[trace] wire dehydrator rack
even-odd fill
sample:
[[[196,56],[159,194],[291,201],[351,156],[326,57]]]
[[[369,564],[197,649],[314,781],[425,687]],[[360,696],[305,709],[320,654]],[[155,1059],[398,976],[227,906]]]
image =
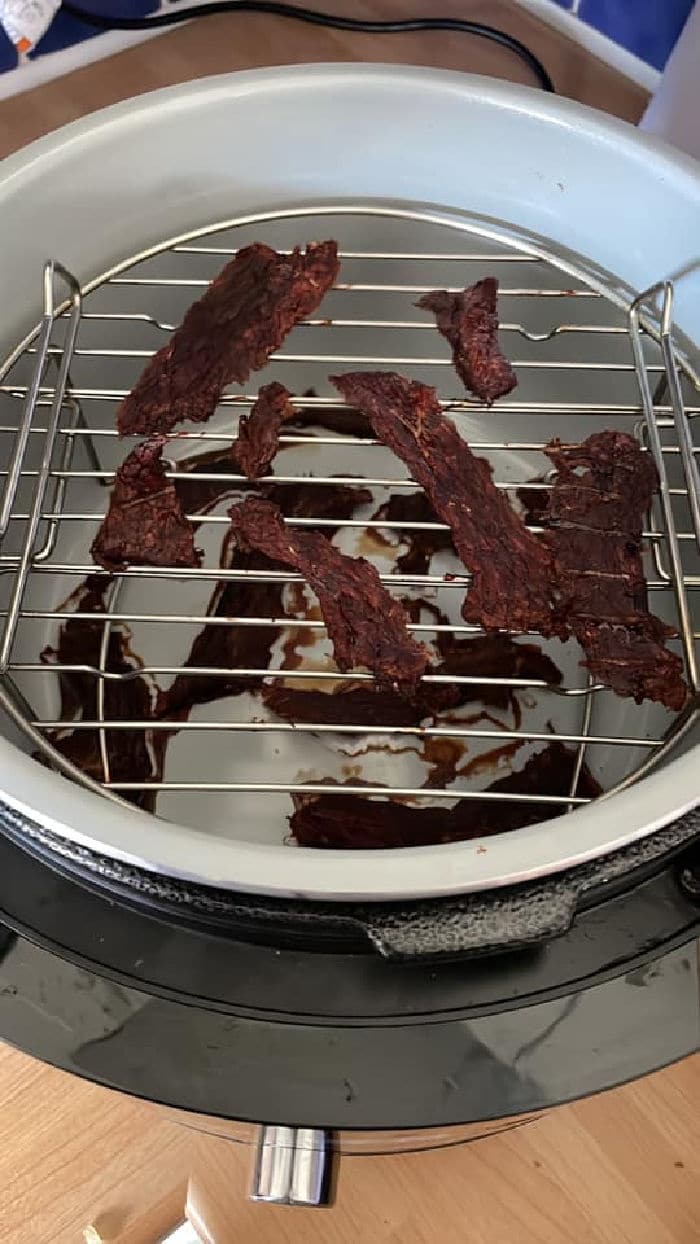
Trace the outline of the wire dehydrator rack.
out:
[[[664,283],[633,297],[590,269],[533,242],[465,218],[399,207],[326,205],[267,212],[209,226],[130,258],[82,288],[67,269],[49,262],[44,273],[44,317],[0,369],[0,424],[4,485],[0,510],[0,700],[12,720],[44,762],[114,799],[152,790],[162,816],[181,808],[160,799],[213,795],[240,800],[273,795],[277,824],[292,795],[339,792],[422,801],[496,798],[556,805],[561,812],[587,801],[576,791],[585,759],[608,792],[638,779],[659,761],[697,718],[699,681],[697,655],[700,572],[700,481],[693,433],[700,410],[698,376],[672,337],[673,284]],[[234,710],[226,699],[192,714],[177,726],[177,738],[189,742],[155,779],[113,780],[109,743],[118,731],[146,731],[150,742],[172,722],[105,716],[106,682],[142,675],[163,687],[183,670],[183,662],[158,659],[176,633],[181,659],[193,636],[213,619],[205,607],[217,582],[240,578],[300,583],[295,573],[250,571],[219,566],[216,551],[227,526],[226,512],[196,514],[206,553],[202,568],[189,571],[139,566],[111,576],[103,610],[67,613],[66,600],[87,576],[106,576],[89,558],[89,545],[104,514],[115,468],[136,441],[116,439],[115,408],[190,304],[241,245],[263,240],[280,249],[329,235],[340,240],[341,276],[316,316],[296,328],[265,370],[244,389],[227,391],[211,424],[186,427],[165,449],[176,477],[178,459],[233,443],[239,414],[250,409],[260,383],[280,379],[303,408],[342,408],[326,377],[343,370],[391,368],[436,385],[443,405],[477,453],[491,458],[497,483],[512,495],[533,478],[547,488],[545,444],[555,436],[573,442],[609,425],[632,431],[654,457],[661,485],[645,530],[645,563],[651,610],[675,625],[692,697],[682,715],[619,700],[584,674],[578,652],[555,658],[565,676],[560,686],[529,679],[426,675],[427,679],[505,686],[524,698],[522,721],[437,718],[433,723],[395,728],[292,722],[266,717],[254,701]],[[412,307],[419,295],[436,287],[460,288],[489,273],[500,277],[501,339],[519,377],[519,388],[489,411],[462,393],[446,347],[432,320]],[[474,781],[425,786],[395,760],[401,752],[437,740],[451,740],[468,752],[512,744],[516,757],[558,738],[577,753],[570,789],[566,795],[493,794]],[[416,486],[384,448],[370,438],[306,428],[281,435],[281,452],[264,482],[363,485],[382,497]],[[455,621],[413,621],[411,629],[428,641],[441,629],[466,637],[479,629],[456,619],[469,576],[462,566],[421,575],[398,574],[391,564],[381,564],[383,582],[394,592],[453,603]],[[103,626],[97,665],[46,664],[39,655],[68,617]],[[255,669],[188,668],[188,676],[283,679],[290,685],[336,686],[341,677],[326,658]],[[361,745],[391,758],[379,781],[355,763],[333,775],[297,762],[311,740],[352,759]],[[97,681],[97,715],[66,722],[56,710],[59,675],[82,675]],[[75,768],[49,741],[60,730],[97,731],[102,771],[98,780]],[[324,622],[307,609],[301,616],[214,618],[215,625],[283,628],[324,644]],[[234,774],[204,772],[187,759],[212,733],[244,757]],[[367,541],[388,522],[366,517],[288,520],[336,530],[341,540]],[[117,673],[106,667],[110,633],[128,627],[144,660],[133,671]],[[273,758],[293,735],[292,773]],[[393,540],[410,528],[443,529],[441,524],[391,524]],[[244,478],[233,470],[223,478],[233,493]],[[260,774],[250,748],[276,770]],[[359,672],[343,676],[354,683],[373,677]]]

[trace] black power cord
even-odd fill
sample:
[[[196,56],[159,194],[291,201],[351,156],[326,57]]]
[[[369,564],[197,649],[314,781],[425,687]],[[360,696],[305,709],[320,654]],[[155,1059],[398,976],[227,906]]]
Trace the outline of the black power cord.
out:
[[[356,32],[383,34],[423,31],[447,31],[468,34],[494,42],[515,54],[530,68],[543,90],[554,93],[555,89],[551,77],[541,62],[527,46],[513,36],[499,29],[475,21],[444,17],[373,21],[332,15],[277,0],[211,0],[200,5],[174,8],[166,12],[138,18],[107,16],[87,11],[67,0],[63,0],[62,11],[96,28],[106,30],[151,30],[223,12],[261,13],[295,20],[328,28]]]

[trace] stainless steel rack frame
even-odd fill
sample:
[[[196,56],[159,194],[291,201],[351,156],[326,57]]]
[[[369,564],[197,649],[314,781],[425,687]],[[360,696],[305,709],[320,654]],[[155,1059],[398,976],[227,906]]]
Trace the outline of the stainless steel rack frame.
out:
[[[264,213],[207,227],[136,256],[81,288],[75,278],[55,261],[44,270],[44,317],[0,370],[0,398],[15,416],[0,424],[0,437],[11,443],[0,508],[0,585],[5,582],[0,637],[0,702],[47,763],[114,799],[142,790],[249,793],[356,793],[421,800],[504,799],[558,804],[563,811],[585,801],[575,790],[589,748],[629,749],[630,764],[613,789],[636,780],[658,762],[697,716],[699,677],[692,602],[700,600],[700,479],[693,431],[700,409],[695,373],[674,344],[672,329],[673,285],[665,282],[627,301],[545,250],[473,224],[453,224],[445,246],[445,228],[426,211],[338,206]],[[104,611],[69,614],[103,626],[100,665],[60,666],[17,654],[17,636],[29,620],[55,630],[67,617],[62,603],[37,607],[27,592],[46,576],[73,585],[84,576],[106,574],[85,556],[64,557],[61,533],[85,528],[84,550],[106,506],[89,509],[72,504],[76,488],[113,480],[116,445],[113,411],[130,386],[122,381],[125,367],[133,377],[176,324],[162,310],[167,304],[183,310],[242,241],[290,222],[305,237],[310,221],[333,234],[333,218],[435,228],[434,249],[347,247],[341,243],[342,277],[319,314],[298,327],[270,363],[275,375],[300,392],[299,375],[315,386],[319,377],[346,368],[393,368],[436,379],[443,406],[455,420],[480,412],[479,402],[459,394],[447,348],[428,318],[413,310],[415,299],[453,273],[452,286],[497,269],[501,281],[502,335],[522,384],[483,418],[484,439],[469,439],[473,449],[493,459],[498,485],[513,495],[528,479],[508,472],[515,454],[533,462],[567,419],[592,430],[613,424],[631,428],[653,456],[660,478],[659,496],[646,525],[651,601],[675,622],[693,699],[683,714],[651,733],[642,713],[638,730],[606,729],[602,706],[611,693],[588,679],[553,687],[538,680],[443,676],[442,680],[496,684],[580,705],[576,729],[512,729],[447,721],[396,728],[260,720],[254,712],[245,720],[187,720],[177,730],[241,734],[343,735],[538,743],[558,737],[578,752],[568,795],[494,794],[467,783],[437,787],[291,781],[111,780],[109,738],[117,730],[172,731],[171,721],[110,719],[104,714],[104,684],[140,675],[155,683],[182,672],[181,665],[151,663],[119,674],[105,666],[111,629],[143,624],[299,627],[325,634],[322,620],[305,618],[213,617],[205,612],[158,609],[158,582],[200,580],[204,586],[241,578],[299,582],[298,574],[248,571],[207,562],[194,572],[135,566],[112,578]],[[267,476],[268,482],[364,485],[382,490],[416,489],[409,477],[384,471],[357,476],[352,455],[377,446],[371,439],[312,430],[281,436],[282,451],[312,443],[343,454],[349,466],[342,474],[288,472]],[[99,681],[98,715],[69,722],[35,711],[28,688],[33,678],[56,680],[60,674],[81,673]],[[223,395],[219,413],[228,419],[227,431],[189,426],[172,441],[189,453],[236,439],[237,415],[250,408],[257,386]],[[99,782],[74,767],[49,741],[56,730],[98,730],[103,771]],[[455,575],[382,573],[383,581],[396,592],[464,592],[470,576],[463,570]],[[309,676],[305,668],[238,669],[188,667],[187,674],[295,679]],[[289,521],[359,531],[388,526],[379,520],[302,518]],[[478,633],[476,626],[414,622],[411,629],[427,636],[446,629],[462,635]],[[135,579],[141,586],[139,609],[119,608],[122,585]],[[295,398],[307,410],[343,406],[335,396]],[[197,513],[196,523],[225,531],[225,515]],[[440,523],[391,524],[399,540],[402,530],[443,529]],[[314,670],[314,680],[338,681],[336,669]],[[234,489],[243,479],[233,471],[222,479]],[[347,677],[355,682],[372,678],[360,671]],[[183,479],[174,458],[169,475]]]

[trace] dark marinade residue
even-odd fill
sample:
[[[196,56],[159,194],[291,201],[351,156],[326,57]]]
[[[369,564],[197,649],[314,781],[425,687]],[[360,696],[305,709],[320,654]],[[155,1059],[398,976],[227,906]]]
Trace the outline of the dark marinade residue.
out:
[[[545,450],[555,467],[550,490],[528,495],[547,530],[544,539],[554,554],[560,613],[584,649],[586,666],[597,680],[639,703],[648,698],[680,711],[688,697],[681,658],[665,646],[665,640],[676,633],[648,610],[642,555],[643,522],[659,479],[652,459],[629,434],[610,430],[593,434],[580,445],[566,446],[554,440]]]
[[[260,688],[263,676],[194,675],[183,672],[190,668],[205,667],[226,670],[246,668],[266,670],[269,663],[271,650],[283,630],[273,626],[242,626],[207,623],[195,638],[183,668],[168,691],[161,693],[159,715],[166,716],[188,710],[197,705]],[[295,483],[268,486],[268,494],[275,499],[285,516],[343,520],[351,517],[357,508],[371,500],[371,493],[365,489],[343,485]],[[284,584],[245,578],[218,582],[207,609],[208,616],[223,618],[231,617],[268,618],[284,616],[283,598]],[[221,566],[239,570],[278,571],[285,569],[283,564],[255,551],[248,552],[238,549],[234,541],[225,539]],[[208,494],[206,503],[211,504],[212,498]]]
[[[99,679],[94,673],[62,671],[58,673],[61,719],[65,721],[65,727],[47,732],[47,739],[55,749],[97,782],[105,781],[98,729],[70,729],[73,721],[99,719]],[[148,720],[153,714],[155,688],[139,670],[141,666],[129,647],[129,632],[121,624],[113,623],[110,628],[104,668],[107,673],[132,675],[124,680],[104,679],[104,720]],[[143,729],[105,731],[110,781],[158,781],[165,738]],[[41,652],[41,661],[48,665],[81,665],[99,669],[104,630],[103,617],[93,620],[69,617],[61,624],[56,647],[48,646]],[[90,576],[74,594],[70,603],[79,612],[102,614],[106,611],[106,595],[111,585],[99,576]],[[123,792],[123,797],[145,810],[153,811],[156,792],[152,791]]]
[[[419,308],[430,311],[435,315],[438,329],[451,345],[455,369],[468,390],[489,404],[512,391],[517,386],[517,377],[510,363],[500,348],[498,334],[499,325],[497,304],[498,280],[489,276],[461,292],[436,290],[424,295],[416,304]]]
[[[431,559],[436,553],[453,549],[451,533],[446,530],[419,530],[398,531],[401,541],[409,547],[396,558],[395,566],[400,573],[410,575],[424,575],[428,573]],[[428,499],[422,491],[406,493],[394,493],[372,516],[375,521],[386,521],[389,527],[395,524],[426,522],[436,523],[438,519]]]
[[[271,711],[286,720],[317,724],[400,727],[413,725],[457,706],[461,701],[460,688],[446,684],[422,683],[413,691],[367,683],[348,684],[330,693],[286,686],[279,680],[263,686],[262,697],[264,703]]]
[[[298,247],[285,256],[259,243],[241,249],[187,312],[182,323],[165,346],[155,354],[117,412],[117,424],[120,435],[167,432],[184,419],[203,423],[211,417],[226,386],[233,382],[243,383],[276,351],[295,324],[315,311],[340,271],[335,241],[308,244],[304,253]]]
[[[242,472],[251,480],[257,479],[266,474],[279,448],[279,435],[283,425],[295,419],[296,413],[291,401],[291,396],[285,387],[277,381],[262,387],[249,415],[242,415],[240,419],[238,437],[232,448],[232,453]]]
[[[466,677],[501,678],[545,683],[549,686],[559,686],[563,675],[552,659],[533,643],[515,641],[505,634],[495,633],[464,639],[443,632],[438,634],[437,645],[442,658],[441,672]],[[505,709],[511,706],[517,690],[504,685],[477,683],[456,685],[461,694],[460,703],[477,701],[488,706]]]
[[[93,560],[110,571],[117,571],[130,564],[191,568],[200,565],[200,555],[194,545],[194,528],[187,518],[173,481],[167,478],[162,456],[165,438],[158,436],[138,445],[127,457],[117,471],[110,497],[109,508],[91,548]]]
[[[489,462],[474,455],[449,418],[442,413],[434,389],[392,373],[372,372],[330,377],[345,399],[369,418],[376,435],[408,466],[414,479],[423,487],[435,511],[449,527],[457,554],[474,577],[461,610],[466,621],[481,624],[486,630],[537,631],[550,635],[556,628],[552,598],[552,557],[547,547],[527,529],[505,494],[495,486]]]
[[[237,445],[235,441],[231,446],[194,454],[177,462],[177,474],[174,484],[184,510],[191,515],[204,513],[212,509],[220,499],[255,488],[258,493],[279,504],[286,516],[294,516],[294,497],[297,490],[303,494],[308,487],[304,484],[251,483],[248,479],[235,480],[224,478],[243,471],[237,455]],[[315,426],[338,434],[369,437],[373,433],[368,421],[358,412],[332,407],[300,407],[294,409],[294,418],[289,421],[289,427],[303,429]],[[331,486],[319,485],[314,493],[311,484],[306,494],[309,503],[303,511],[305,517],[314,517],[314,508],[310,503],[315,495],[325,504],[324,494]],[[362,500],[371,501],[371,494],[365,490],[357,489],[364,492]],[[221,479],[206,479],[208,475],[221,475]],[[292,508],[285,509],[287,497]],[[352,516],[338,513],[339,518]],[[342,485],[334,485],[334,489],[342,489]],[[320,513],[318,517],[333,517]]]
[[[376,800],[353,794],[334,794],[318,796],[294,796],[295,810],[290,819],[292,834],[301,846],[331,849],[372,849],[435,845],[493,835],[517,829],[561,815],[567,805],[493,800],[464,799],[451,808],[433,807],[416,808],[395,800]],[[494,781],[485,789],[493,794],[568,795],[575,771],[576,752],[554,740],[529,760],[522,769]],[[598,784],[584,763],[577,783],[576,796],[594,799],[602,792]]]
[[[404,607],[383,587],[377,569],[363,558],[348,557],[335,548],[324,535],[301,528],[286,527],[280,509],[266,500],[251,497],[229,511],[236,537],[242,550],[254,550],[281,562],[302,574],[318,598],[338,668],[344,672],[356,667],[365,667],[373,672],[382,683],[416,686],[428,663],[428,651],[409,634]]]
[[[281,679],[263,685],[262,698],[267,707],[285,720],[324,724],[410,726],[470,703],[477,703],[503,709],[512,707],[516,691],[511,687],[480,682],[468,683],[449,682],[443,683],[423,682],[413,691],[364,683],[347,685],[330,693],[285,686]],[[444,633],[438,636],[438,648],[443,660],[431,670],[435,675],[454,675],[466,677],[542,680],[551,685],[560,685],[562,675],[554,663],[535,644],[518,644],[502,633],[461,640]]]

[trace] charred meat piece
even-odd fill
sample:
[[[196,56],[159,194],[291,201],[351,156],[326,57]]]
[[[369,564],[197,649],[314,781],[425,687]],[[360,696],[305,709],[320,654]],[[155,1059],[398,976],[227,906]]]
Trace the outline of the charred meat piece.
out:
[[[203,423],[211,417],[225,387],[232,382],[244,383],[251,373],[261,368],[295,325],[317,308],[339,273],[336,242],[309,243],[304,253],[298,248],[285,256],[262,244],[254,244],[239,251],[188,312],[169,342],[153,356],[131,393],[124,399],[116,415],[120,435],[167,432],[184,419]]]
[[[100,680],[96,674],[61,670],[58,674],[61,716],[66,726],[47,733],[53,747],[95,781],[158,781],[160,776],[160,749],[152,731],[145,729],[105,731],[105,743],[108,771],[104,770],[99,731],[87,729],[71,730],[71,723],[80,720],[99,720],[98,699]],[[110,629],[104,669],[107,673],[130,676],[120,679],[105,679],[103,708],[105,720],[149,720],[153,715],[156,689],[138,671],[140,667],[129,646],[129,632],[122,626],[113,623]],[[49,646],[41,652],[41,661],[48,665],[89,666],[100,670],[104,627],[102,616],[93,620],[68,617],[61,625],[56,647]],[[90,576],[70,600],[77,612],[102,614],[107,610],[105,596],[110,584],[99,576]],[[125,798],[146,810],[152,810],[155,802],[155,791],[124,792]]]
[[[449,525],[457,554],[474,577],[462,609],[465,620],[481,624],[486,630],[537,631],[550,635],[556,626],[551,597],[552,557],[542,541],[529,532],[504,493],[494,486],[490,464],[473,454],[451,421],[442,414],[434,389],[392,373],[372,372],[348,374],[331,378],[346,400],[369,417],[376,435],[410,468],[413,478],[423,487],[436,513]]]
[[[490,405],[494,400],[511,392],[517,386],[517,377],[510,363],[500,349],[498,337],[498,314],[497,307],[498,281],[493,278],[486,278],[458,293],[438,289],[423,296],[415,305],[434,314],[440,332],[451,345],[455,369],[467,389]]]
[[[238,438],[232,451],[243,473],[250,479],[257,479],[266,474],[279,448],[279,434],[284,423],[294,419],[295,413],[290,394],[282,384],[274,382],[261,388],[249,416],[241,416]]]
[[[428,663],[428,651],[411,637],[407,629],[407,619],[401,604],[390,596],[382,584],[377,570],[363,558],[352,558],[341,553],[319,532],[286,527],[280,509],[265,500],[249,498],[229,511],[236,537],[242,549],[254,549],[302,573],[318,598],[338,666],[343,672],[361,665],[374,672],[382,684],[416,686]]]
[[[301,846],[331,849],[375,849],[434,845],[488,836],[520,828],[561,815],[562,805],[509,801],[464,799],[450,809],[435,806],[418,808],[393,800],[375,800],[352,794],[312,796],[294,796],[295,810],[289,821],[293,836]],[[533,756],[521,770],[496,780],[485,789],[491,794],[568,795],[575,771],[576,753],[555,740]],[[576,794],[585,798],[596,798],[602,791],[584,763],[578,780]]]
[[[554,556],[560,612],[584,649],[586,666],[594,677],[620,695],[633,698],[637,703],[650,698],[677,712],[688,698],[681,658],[666,648],[665,640],[675,632],[648,611],[642,556],[643,521],[658,481],[653,460],[630,435],[620,432],[604,431],[593,435],[580,445],[565,446],[553,441],[546,450],[556,469],[549,492],[539,494],[547,500],[541,507],[542,523],[552,525],[545,538]]]
[[[195,638],[183,669],[203,667],[230,671],[244,668],[266,670],[269,663],[271,650],[281,633],[282,627],[226,624],[208,622]],[[346,485],[297,484],[271,486],[286,516],[349,519],[358,506],[371,500],[371,492]],[[280,582],[244,578],[219,582],[213,594],[207,612],[213,618],[245,617],[267,619],[284,616],[283,595],[285,586]],[[264,676],[212,675],[183,674],[178,674],[170,688],[160,696],[159,716],[168,716],[187,711],[197,705],[260,688]],[[285,567],[257,552],[242,552],[225,540],[222,560],[223,566],[240,570],[278,571]]]
[[[130,564],[152,565],[189,568],[200,565],[201,556],[194,546],[194,528],[185,515],[172,480],[167,478],[162,456],[165,437],[158,436],[140,444],[131,452],[117,471],[111,494],[108,511],[91,548],[92,558],[107,570],[116,571]]]

